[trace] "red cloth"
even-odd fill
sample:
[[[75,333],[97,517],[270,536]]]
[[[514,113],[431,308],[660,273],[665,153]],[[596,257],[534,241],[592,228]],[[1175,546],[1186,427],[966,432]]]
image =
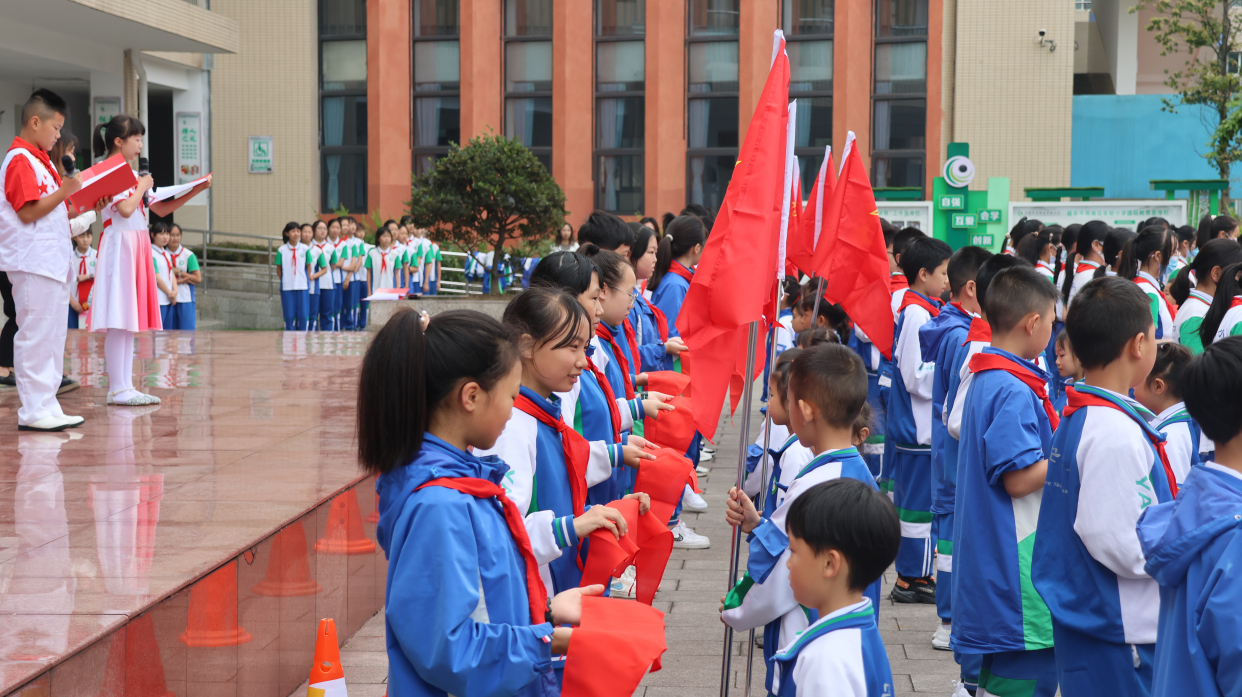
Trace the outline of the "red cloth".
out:
[[[856,143],[848,140],[841,173],[824,221],[825,233],[815,251],[815,271],[826,279],[825,296],[840,305],[885,357],[891,358],[895,322],[891,310],[892,292],[887,250],[879,220],[874,194]]]
[[[602,322],[596,325],[595,335],[609,345],[621,372],[626,399],[634,399],[635,395],[629,363],[624,353],[609,329]]]
[[[667,342],[669,338],[669,331],[667,318],[664,313],[652,303],[647,302],[648,307],[652,310],[655,320],[656,327],[660,337],[661,343]]]
[[[678,354],[678,359],[680,367],[680,372],[684,375],[690,376],[691,373],[689,357],[691,352],[687,349],[682,351]]]
[[[81,305],[85,307],[90,295],[90,292],[93,287],[94,279],[78,282],[78,298]],[[78,276],[84,275],[88,272],[87,265],[87,257],[84,255],[79,258],[79,267],[77,273]]]
[[[899,272],[900,273],[891,273],[889,281],[890,287],[890,292],[897,292],[897,291],[909,288],[909,283],[904,274]]]
[[[788,192],[785,186],[785,151],[788,117],[789,62],[781,40],[748,127],[728,189],[677,319],[677,326],[687,345],[694,349],[698,379],[691,384],[697,430],[710,440],[714,437],[730,382],[737,368],[739,354],[745,355],[750,322],[761,321],[765,307],[775,299],[778,288],[776,275],[780,220]]]
[[[928,311],[932,317],[937,317],[940,312],[940,307],[938,301],[932,300],[930,301],[918,293],[913,291],[909,291],[902,295],[904,296],[898,310],[898,315],[907,307],[913,305],[917,305]]]
[[[1154,286],[1148,280],[1136,276],[1134,282],[1141,287],[1151,288],[1154,293],[1162,300],[1171,318],[1175,318],[1177,313],[1178,308],[1173,305],[1160,289]],[[1166,328],[1166,330],[1171,330],[1171,328]],[[1148,291],[1144,290],[1145,294]]]
[[[689,282],[693,283],[694,272],[676,260],[672,260],[670,267],[669,272],[682,278]]]
[[[974,316],[970,325],[966,339],[962,344],[963,347],[969,343],[978,341],[989,343],[991,342],[992,335],[989,323],[981,318]]]
[[[34,168],[25,157],[15,156],[7,168],[4,186],[5,196],[12,207],[17,210],[29,203],[40,199],[49,192],[40,189]],[[48,153],[37,146],[26,141],[19,136],[14,138],[9,150],[23,149],[35,156],[49,171],[57,186],[61,186],[61,177],[51,162]]]
[[[598,584],[609,584],[609,577],[619,577],[631,563],[636,567],[636,598],[640,603],[651,605],[672,550],[673,536],[666,523],[669,518],[658,518],[650,508],[645,514],[639,515],[639,502],[635,499],[621,499],[606,505],[620,512],[627,521],[628,533],[619,539],[606,529],[598,529],[589,534],[590,544],[580,587]]]
[[[641,359],[638,352],[638,345],[636,335],[632,324],[628,318],[623,321],[622,328],[630,349],[630,357],[636,362],[633,367],[633,371],[636,375],[641,372]]]
[[[681,498],[686,485],[690,485],[695,492],[699,492],[698,480],[693,463],[683,455],[684,450],[656,446],[647,448],[646,453],[656,455],[656,460],[643,460],[640,464],[634,486],[635,491],[647,493],[651,500],[651,511],[658,520],[669,520]]]
[[[1027,368],[1001,355],[985,353],[978,353],[970,358],[969,367],[971,373],[976,373],[992,370],[999,370],[1009,373],[1029,387],[1041,401],[1053,431],[1058,427],[1060,419],[1047,392],[1047,385],[1044,379],[1032,372]]]
[[[1107,407],[1119,411],[1134,420],[1134,416],[1111,401],[1088,393],[1078,391],[1072,387],[1067,387],[1067,405],[1064,410],[1064,416],[1068,417],[1081,408],[1090,406]],[[1175,499],[1178,493],[1177,481],[1165,448],[1165,442],[1161,440],[1142,422],[1136,421],[1156,450],[1164,470],[1171,494]]]
[[[562,697],[631,697],[647,671],[656,672],[661,668],[660,657],[666,649],[663,613],[648,606],[606,598],[583,596],[581,624],[574,630],[569,645],[561,692]]]
[[[690,375],[673,371],[654,371],[647,373],[648,379],[648,390],[676,396],[684,395],[691,381]]]
[[[644,438],[659,445],[666,446],[685,452],[689,447],[696,431],[692,398],[678,396],[669,402],[675,408],[671,411],[660,411],[657,418],[649,414],[644,420]]]
[[[1080,273],[1097,270],[1101,264],[1095,262],[1085,261],[1080,261],[1076,267],[1075,273]]]
[[[1242,304],[1242,296],[1234,296],[1231,301],[1230,308],[1237,307]]]
[[[830,152],[818,173],[805,210],[799,212],[797,229],[791,227],[787,239],[787,259],[809,276],[813,274],[814,251],[817,244],[817,240],[822,234],[823,221],[836,184],[836,171]]]
[[[590,455],[589,445],[585,438],[571,428],[560,418],[555,419],[545,410],[524,395],[519,394],[514,403],[516,408],[532,416],[538,421],[557,430],[561,437],[573,504],[574,516],[581,516],[584,511],[587,489],[585,478]]]
[[[614,442],[620,442],[621,438],[621,418],[619,408],[616,401],[615,395],[605,374],[597,368],[592,359],[588,355],[587,359],[588,369],[592,372],[605,395],[611,420],[614,437]]]
[[[485,479],[464,478],[439,478],[431,480],[420,486],[415,491],[430,486],[446,487],[479,498],[496,498],[502,505],[505,521],[523,559],[532,624],[544,624],[548,598],[547,592],[539,573],[539,566],[535,558],[522,515],[513,501],[509,499],[501,487]]]

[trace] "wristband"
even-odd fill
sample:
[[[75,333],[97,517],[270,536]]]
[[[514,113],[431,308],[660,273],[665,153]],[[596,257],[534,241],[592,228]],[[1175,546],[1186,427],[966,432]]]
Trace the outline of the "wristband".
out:
[[[639,393],[639,397],[641,400],[645,400],[650,398],[649,395],[649,391],[645,390],[643,390],[643,391]]]

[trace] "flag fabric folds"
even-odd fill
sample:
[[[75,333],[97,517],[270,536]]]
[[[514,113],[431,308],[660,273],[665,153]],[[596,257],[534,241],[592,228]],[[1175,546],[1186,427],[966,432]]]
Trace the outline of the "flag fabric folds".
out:
[[[645,673],[661,670],[660,658],[666,649],[663,613],[646,605],[590,596],[582,598],[581,624],[575,628],[568,650],[561,693],[563,697],[631,697]]]

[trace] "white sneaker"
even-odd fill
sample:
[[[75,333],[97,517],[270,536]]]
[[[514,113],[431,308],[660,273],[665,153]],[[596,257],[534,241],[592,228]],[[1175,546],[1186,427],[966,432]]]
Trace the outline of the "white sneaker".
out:
[[[972,697],[969,691],[966,687],[965,684],[959,681],[960,682],[955,682],[956,687],[954,692],[952,693],[951,697]]]
[[[615,598],[628,598],[632,599],[636,597],[636,569],[631,564],[623,573],[619,578],[613,579],[610,588],[611,596]]]
[[[29,424],[18,424],[18,431],[52,432],[58,432],[71,427],[81,424],[83,420],[81,417],[64,417],[50,416],[38,420]]]
[[[704,462],[713,461],[715,452],[710,450],[703,450],[700,452],[699,461]]]
[[[674,542],[673,547],[676,549],[706,549],[710,547],[710,541],[708,537],[697,534],[686,526],[684,521],[679,521],[676,526],[670,529],[674,536]]]
[[[707,511],[708,505],[701,495],[693,491],[687,484],[683,493],[682,504],[683,510],[691,512],[701,513]]]
[[[701,465],[696,467],[696,473],[701,476],[707,475],[710,473],[710,469]]]
[[[932,647],[937,650],[948,651],[952,650],[950,645],[951,625],[947,625],[942,623],[937,626],[932,639]]]

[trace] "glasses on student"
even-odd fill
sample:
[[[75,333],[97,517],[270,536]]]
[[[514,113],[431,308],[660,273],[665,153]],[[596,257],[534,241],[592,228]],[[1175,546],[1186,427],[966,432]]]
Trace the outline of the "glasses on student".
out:
[[[633,306],[635,302],[636,297],[632,290],[628,292],[611,284],[605,284],[609,287],[618,292],[629,296],[629,306]]]

